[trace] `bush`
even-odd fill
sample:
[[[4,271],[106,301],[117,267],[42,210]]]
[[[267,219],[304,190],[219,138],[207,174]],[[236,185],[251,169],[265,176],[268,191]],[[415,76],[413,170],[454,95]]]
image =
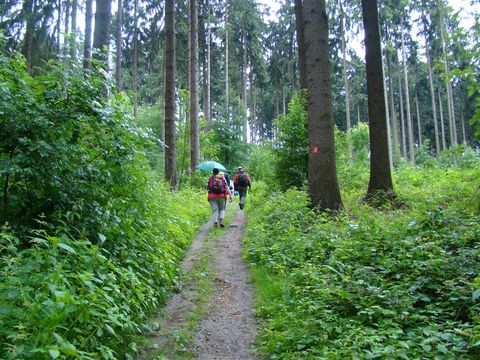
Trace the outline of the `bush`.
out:
[[[151,132],[137,128],[128,114],[129,105],[122,95],[105,96],[111,91],[101,75],[93,73],[86,79],[80,70],[68,70],[53,64],[46,73],[36,78],[27,75],[23,58],[0,55],[0,133],[4,134],[0,143],[0,173],[4,192],[0,216],[3,226],[0,232],[0,359],[49,358],[112,359],[135,353],[148,318],[163,301],[178,277],[180,259],[198,227],[208,218],[209,210],[203,193],[186,188],[173,194],[151,170],[146,154],[155,145],[156,139]]]
[[[462,359],[475,358],[480,355],[478,346],[480,339],[478,321],[480,314],[478,284],[480,223],[472,203],[468,201],[474,195],[479,172],[454,171],[455,183],[442,179],[438,173],[415,173],[409,168],[397,176],[397,192],[411,208],[386,212],[379,211],[366,206],[346,203],[347,212],[335,218],[316,214],[308,208],[307,194],[293,189],[284,194],[273,194],[268,202],[258,202],[246,211],[256,213],[249,220],[245,245],[246,258],[257,273],[265,274],[270,282],[259,282],[256,311],[263,326],[258,339],[259,351],[266,357],[280,359],[409,358],[451,358]],[[454,188],[459,189],[460,195],[454,193]],[[268,291],[265,286],[275,290]]]

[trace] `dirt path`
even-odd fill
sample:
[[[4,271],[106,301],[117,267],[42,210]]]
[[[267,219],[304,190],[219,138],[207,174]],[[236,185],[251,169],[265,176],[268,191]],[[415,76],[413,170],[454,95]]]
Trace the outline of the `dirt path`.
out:
[[[246,226],[246,219],[242,210],[237,210],[224,234],[210,240],[208,232],[213,223],[206,223],[200,230],[183,262],[183,266],[187,275],[185,284],[181,291],[173,296],[162,312],[163,316],[159,321],[157,330],[148,337],[151,342],[157,345],[160,351],[143,358],[169,359],[234,360],[256,359],[252,349],[252,345],[257,333],[253,307],[253,292],[248,280],[249,276],[248,269],[242,260],[240,239]],[[203,270],[195,271],[202,259],[208,261],[210,291],[203,297],[199,276]]]

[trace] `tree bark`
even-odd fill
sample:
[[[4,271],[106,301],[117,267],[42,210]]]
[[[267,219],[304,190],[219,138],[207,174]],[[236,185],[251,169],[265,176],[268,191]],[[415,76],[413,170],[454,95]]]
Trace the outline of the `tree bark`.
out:
[[[165,176],[171,187],[175,189],[177,185],[176,162],[176,140],[175,117],[175,77],[176,73],[175,34],[175,13],[174,0],[166,0],[165,5],[165,97],[165,159]]]
[[[116,35],[116,72],[115,74],[116,78],[116,82],[117,92],[122,92],[122,31],[123,9],[123,0],[117,0],[118,2],[117,12]]]
[[[400,67],[400,58],[398,55],[398,51],[397,54],[397,65],[398,83],[399,93],[400,115],[400,120],[401,134],[402,148],[401,146],[402,151],[402,155],[406,160],[407,158],[407,151],[405,125],[405,118],[404,107],[403,94],[402,77]]]
[[[108,59],[106,58],[108,51],[108,42],[110,34],[111,20],[111,0],[96,0],[95,27],[94,31],[93,48],[100,52],[94,55],[96,59],[105,61]]]
[[[190,72],[190,81],[189,85],[190,89],[190,134],[191,156],[191,168],[193,172],[200,161],[199,121],[198,120],[198,23],[197,0],[190,0],[189,3],[190,8],[189,11],[189,34],[190,56],[189,62]]]
[[[71,19],[71,23],[70,44],[70,56],[74,61],[77,57],[77,20],[78,0],[72,0]]]
[[[26,30],[22,52],[25,57],[26,61],[27,71],[31,73],[32,61],[32,56],[34,37],[35,29],[34,6],[34,0],[24,0],[23,7],[26,19]]]
[[[70,27],[69,23],[70,17],[70,0],[66,0],[65,3],[65,15],[64,22],[65,20],[64,27],[65,25],[64,32],[64,45],[63,52],[65,56],[67,56],[69,47],[69,39]]]
[[[444,63],[445,73],[445,82],[447,94],[447,106],[449,118],[450,140],[450,146],[457,146],[457,139],[456,124],[452,90],[449,71],[449,64],[446,49],[445,39],[444,34],[444,27],[443,14],[440,10],[440,27],[441,43]]]
[[[299,62],[300,82],[300,89],[307,89],[306,63],[305,50],[304,20],[303,17],[303,5],[302,0],[294,0],[294,8],[296,24],[297,44]]]
[[[229,47],[228,20],[228,0],[225,0],[225,105],[226,121],[229,122],[229,81]]]
[[[92,7],[92,0],[86,0],[86,4],[85,27],[84,50],[84,68],[89,70],[91,63],[91,59],[92,53],[91,55],[92,27],[92,16],[93,12]]]
[[[429,52],[429,44],[427,36],[425,34],[425,41],[426,55],[428,67],[428,71],[429,83],[431,99],[433,118],[434,129],[435,143],[435,153],[436,155],[441,151],[438,125],[437,114],[434,85],[433,78],[433,74],[430,55]]]
[[[395,104],[394,100],[393,77],[393,73],[391,69],[391,64],[389,55],[387,58],[387,63],[389,87],[389,94],[391,119],[392,137],[393,141],[391,152],[392,150],[392,158],[395,162],[398,161],[398,157],[400,156],[400,141],[398,133],[398,120],[396,114]]]
[[[328,18],[324,0],[304,0],[303,5],[303,22],[305,45],[306,73],[308,96],[308,140],[309,144],[308,163],[308,186],[312,205],[321,209],[338,210],[342,205],[336,172],[333,114],[329,61]]]
[[[211,74],[211,38],[210,15],[211,9],[209,0],[206,0],[207,13],[206,30],[206,61],[205,74],[205,95],[204,104],[205,120],[207,124],[207,129],[211,122],[211,78],[210,80]]]
[[[418,95],[416,89],[415,91],[415,102],[416,110],[417,124],[418,134],[419,146],[422,146],[422,131],[419,107],[418,99]]]
[[[388,193],[393,192],[393,185],[390,166],[389,155],[387,123],[384,87],[382,59],[377,4],[377,0],[362,0],[362,10],[365,33],[366,63],[368,102],[370,139],[370,178],[367,195],[367,198],[371,198],[380,191]]]
[[[443,110],[442,97],[440,92],[438,92],[439,105],[440,119],[441,129],[442,147],[444,149],[447,147],[446,144],[445,128]]]
[[[342,3],[340,0],[340,24],[341,40],[342,62],[342,70],[344,82],[345,93],[346,121],[346,125],[347,135],[349,139],[348,142],[348,148],[349,160],[351,161],[353,157],[353,149],[351,139],[351,128],[350,105],[349,86],[347,72],[346,49],[346,44],[344,24],[344,16],[345,16],[342,5]]]
[[[410,102],[410,96],[408,76],[405,47],[403,35],[403,32],[401,36],[402,42],[402,59],[404,75],[405,89],[406,118],[407,125],[408,151],[408,156],[412,165],[415,165],[415,159],[414,140],[411,109]]]
[[[135,96],[133,102],[134,118],[137,119],[138,105],[138,0],[134,0],[134,18],[133,51],[133,70],[132,68],[133,74],[133,89]]]

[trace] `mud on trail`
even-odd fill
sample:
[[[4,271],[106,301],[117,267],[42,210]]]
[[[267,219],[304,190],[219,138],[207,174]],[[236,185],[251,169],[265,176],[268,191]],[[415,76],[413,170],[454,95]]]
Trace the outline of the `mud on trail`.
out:
[[[152,332],[146,337],[153,345],[141,359],[190,359],[213,360],[252,360],[256,358],[252,346],[257,334],[256,323],[253,308],[253,291],[249,281],[249,271],[242,258],[240,240],[246,225],[246,218],[242,210],[236,210],[232,219],[226,223],[227,227],[223,234],[218,229],[209,232],[213,224],[209,222],[200,229],[187,255],[182,263],[186,276],[182,289],[174,295],[163,309]]]

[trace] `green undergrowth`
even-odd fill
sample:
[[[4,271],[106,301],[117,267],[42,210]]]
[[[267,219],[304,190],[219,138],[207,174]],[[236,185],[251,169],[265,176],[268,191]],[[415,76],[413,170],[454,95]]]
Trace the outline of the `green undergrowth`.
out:
[[[253,269],[256,291],[256,312],[262,327],[256,344],[262,357],[272,359],[471,359],[480,357],[480,221],[477,211],[479,170],[432,169],[424,170],[405,168],[395,174],[396,192],[405,204],[401,209],[373,209],[350,197],[343,213],[334,218],[311,210],[305,192],[294,190],[252,198],[254,205],[247,208],[249,220],[245,241],[245,257]],[[258,184],[255,192],[263,191]]]
[[[72,62],[67,70],[60,64],[45,64],[45,71],[33,78],[26,71],[25,62],[19,54],[0,52],[0,186],[2,193],[0,214],[0,359],[109,359],[132,358],[139,349],[148,319],[164,301],[180,276],[179,263],[199,226],[208,219],[209,213],[204,191],[186,189],[176,192],[171,191],[151,168],[146,154],[159,142],[148,129],[139,129],[131,115],[132,111],[127,97],[112,91],[104,72],[95,65],[86,75],[81,64]]]
[[[190,293],[188,300],[192,307],[187,308],[188,313],[177,314],[179,315],[164,313],[159,316],[163,318],[173,316],[184,318],[185,322],[174,324],[173,330],[166,334],[167,340],[161,348],[146,357],[148,359],[164,360],[169,359],[181,360],[195,358],[195,352],[193,347],[195,340],[195,335],[202,320],[208,312],[209,308],[212,304],[209,300],[214,289],[215,274],[213,262],[214,262],[214,251],[215,243],[224,234],[230,223],[234,215],[233,203],[226,206],[228,207],[225,216],[225,229],[219,228],[212,228],[204,239],[200,253],[191,271],[181,281],[178,291],[182,291],[183,284],[188,284]]]

